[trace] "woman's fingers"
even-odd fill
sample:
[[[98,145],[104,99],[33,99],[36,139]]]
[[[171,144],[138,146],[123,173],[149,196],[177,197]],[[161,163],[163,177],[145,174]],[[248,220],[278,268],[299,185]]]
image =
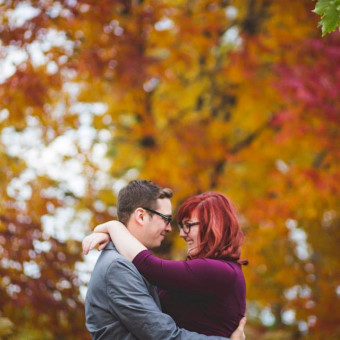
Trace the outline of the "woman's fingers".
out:
[[[90,241],[89,247],[89,251],[94,249],[98,244],[99,242],[98,238],[96,234],[92,234],[91,243]]]
[[[89,251],[93,250],[94,248],[98,247],[98,250],[103,250],[109,242],[109,240],[110,240],[108,235],[103,233],[92,233],[92,234],[85,237],[82,243],[83,253],[85,255],[87,255]]]
[[[102,243],[98,246],[98,250],[100,251],[104,249],[107,245],[107,244],[110,242],[106,241]]]
[[[86,255],[87,255],[89,250],[88,247],[88,236],[87,236],[83,239],[82,244],[83,254]]]
[[[82,243],[83,253],[83,254],[87,255],[89,251],[93,249],[96,245],[95,241],[94,239],[96,234],[92,234],[85,237]]]

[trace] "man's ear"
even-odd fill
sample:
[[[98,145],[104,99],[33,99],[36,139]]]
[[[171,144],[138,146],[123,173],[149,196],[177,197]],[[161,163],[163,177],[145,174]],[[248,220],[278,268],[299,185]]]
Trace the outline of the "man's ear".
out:
[[[145,210],[141,208],[137,208],[134,212],[134,216],[133,214],[135,220],[138,224],[143,225],[145,222]]]

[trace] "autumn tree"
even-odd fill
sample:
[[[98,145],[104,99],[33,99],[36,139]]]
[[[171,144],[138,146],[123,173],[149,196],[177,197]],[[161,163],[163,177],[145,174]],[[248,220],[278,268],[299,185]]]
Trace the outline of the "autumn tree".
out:
[[[76,322],[70,315],[72,308],[83,309],[77,294],[79,283],[73,273],[74,265],[79,259],[79,244],[75,241],[62,242],[56,237],[47,236],[42,226],[47,216],[56,216],[59,208],[72,207],[76,220],[83,212],[90,215],[83,229],[114,217],[115,191],[123,181],[138,177],[151,179],[164,186],[171,186],[175,192],[175,204],[190,195],[207,190],[217,190],[226,193],[237,205],[246,235],[243,256],[249,258],[250,266],[244,270],[247,278],[249,326],[254,338],[284,334],[291,338],[305,335],[307,339],[337,338],[340,332],[337,322],[339,306],[339,272],[337,243],[339,239],[339,147],[339,34],[333,33],[321,40],[311,0],[291,2],[268,0],[172,1],[43,1],[26,5],[35,10],[29,19],[20,23],[13,11],[25,5],[18,1],[6,2],[1,5],[1,54],[8,59],[14,51],[23,55],[12,74],[5,77],[1,85],[1,161],[4,177],[1,183],[2,252],[9,261],[17,250],[8,240],[12,236],[24,254],[9,267],[2,263],[0,269],[7,280],[2,281],[1,292],[6,302],[1,308],[2,315],[18,325],[28,318],[14,307],[14,299],[18,299],[34,314],[49,301],[60,312],[52,315],[43,309],[45,317],[30,326],[57,338],[61,335],[47,324],[63,325],[64,336],[71,338],[85,327],[80,317]],[[72,139],[72,143],[59,160],[67,170],[68,164],[80,164],[81,185],[73,186],[67,180],[40,169],[31,160],[36,145],[25,143],[15,150],[9,140],[17,136],[23,138],[35,130],[42,149],[48,149],[63,138]],[[46,286],[46,296],[34,306],[23,295],[27,285],[40,281]],[[24,269],[25,262],[35,262],[42,276],[27,278]],[[265,311],[271,318],[273,332],[269,333],[260,325]],[[171,255],[175,257],[183,245],[173,234]],[[47,240],[51,248],[48,252],[38,249]],[[100,150],[106,150],[106,158],[95,158]],[[7,292],[16,285],[18,292]],[[33,176],[26,170],[34,168]],[[33,290],[33,298],[40,294]]]

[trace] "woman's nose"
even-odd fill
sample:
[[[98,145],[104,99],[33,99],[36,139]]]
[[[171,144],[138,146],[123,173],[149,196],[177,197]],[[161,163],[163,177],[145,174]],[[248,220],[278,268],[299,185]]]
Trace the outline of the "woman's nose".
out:
[[[186,235],[183,230],[183,228],[180,228],[180,231],[179,236],[183,238],[186,236]]]

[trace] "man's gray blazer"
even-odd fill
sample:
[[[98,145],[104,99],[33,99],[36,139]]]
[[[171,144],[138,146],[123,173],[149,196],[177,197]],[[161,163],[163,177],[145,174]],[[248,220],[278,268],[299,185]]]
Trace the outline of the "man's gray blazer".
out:
[[[133,264],[119,254],[111,242],[110,242],[100,255],[91,276],[85,301],[86,326],[93,340],[130,340],[134,339],[149,340],[165,340],[176,339],[199,340],[226,339],[222,337],[215,337],[202,335],[182,329],[178,328],[172,318],[168,315],[161,312],[159,300],[155,287],[148,283],[138,271]]]

